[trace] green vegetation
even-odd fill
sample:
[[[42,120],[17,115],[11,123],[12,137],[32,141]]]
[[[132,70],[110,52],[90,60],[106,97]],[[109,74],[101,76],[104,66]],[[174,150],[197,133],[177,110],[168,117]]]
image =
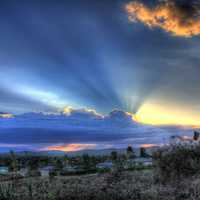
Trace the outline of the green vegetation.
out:
[[[136,156],[134,151],[132,147],[132,146],[129,145],[126,150],[127,159],[134,159]]]
[[[158,151],[154,153],[153,158],[154,156],[155,171],[157,178],[161,180],[163,182],[169,181],[180,180],[184,178],[195,176],[200,174],[200,144],[198,143],[192,143],[190,144],[178,144],[167,146],[158,150]]]
[[[17,163],[21,168],[28,167],[28,172],[38,171],[41,167],[49,165],[53,166],[48,177],[37,177],[30,174],[22,179],[12,179],[0,182],[0,200],[72,200],[90,200],[94,199],[101,200],[187,200],[200,200],[200,143],[192,143],[185,144],[178,144],[166,146],[157,150],[152,156],[153,160],[153,165],[149,165],[147,162],[149,158],[136,157],[132,147],[128,147],[125,154],[120,154],[115,151],[109,156],[91,156],[87,155],[71,157],[47,157],[24,155],[26,156],[17,156],[12,152],[7,156],[0,158],[0,164],[6,163],[15,166],[13,162]]]
[[[19,168],[19,164],[16,156],[14,152],[12,151],[10,151],[10,158],[8,162],[9,162],[9,171],[14,172],[16,172]]]
[[[140,157],[145,157],[143,158],[148,157],[150,156],[146,153],[146,149],[143,147],[141,147],[140,150]]]

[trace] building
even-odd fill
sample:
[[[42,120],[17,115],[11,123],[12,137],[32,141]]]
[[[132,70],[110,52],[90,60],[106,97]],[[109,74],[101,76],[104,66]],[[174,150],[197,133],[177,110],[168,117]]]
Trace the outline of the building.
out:
[[[5,175],[9,173],[8,167],[6,166],[0,166],[0,175]]]
[[[48,176],[49,176],[50,170],[51,172],[54,168],[54,166],[46,166],[39,169],[39,170],[41,174],[41,176],[45,176],[43,177]]]
[[[140,158],[135,158],[134,161],[136,165],[141,165],[139,164],[146,166],[151,166],[153,161],[152,162],[152,158],[148,158],[138,157]]]
[[[26,168],[22,168],[17,172],[23,177],[25,177],[27,175],[28,171],[28,169]]]
[[[113,163],[110,161],[104,161],[106,162],[99,163],[95,166],[99,169],[109,169],[113,168]]]

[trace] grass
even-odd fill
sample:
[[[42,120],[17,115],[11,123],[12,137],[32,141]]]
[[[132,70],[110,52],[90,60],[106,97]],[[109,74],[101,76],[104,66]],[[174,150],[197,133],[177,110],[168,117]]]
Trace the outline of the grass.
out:
[[[47,178],[29,178],[17,181],[13,184],[10,182],[4,182],[0,184],[0,200],[83,200],[93,200],[91,199],[100,200],[180,200],[194,200],[200,199],[200,176],[191,177],[178,182],[167,184],[162,184],[158,182],[155,182],[153,170],[141,170],[139,171],[126,171],[119,173],[106,173],[64,177],[62,176],[55,177],[51,179]]]
[[[123,168],[119,164],[114,165],[113,169],[109,171],[105,170],[95,171],[86,171],[90,172],[94,174],[77,174],[63,176],[37,177],[29,177],[22,179],[4,180],[4,182],[0,182],[0,200],[84,200],[163,200],[200,200],[200,143],[191,143],[186,146],[181,143],[180,145],[172,145],[159,149],[153,156],[153,166],[136,165],[129,169]]]

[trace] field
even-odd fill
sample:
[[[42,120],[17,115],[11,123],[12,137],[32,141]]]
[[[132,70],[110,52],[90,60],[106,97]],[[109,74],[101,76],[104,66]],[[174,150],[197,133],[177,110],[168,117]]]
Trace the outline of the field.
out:
[[[63,177],[54,177],[53,179],[45,178],[31,178],[20,180],[13,182],[5,182],[1,183],[0,192],[0,199],[3,200],[70,200],[90,200],[94,199],[99,200],[150,200],[177,200],[181,199],[194,200],[200,199],[200,177],[195,176],[188,179],[185,179],[179,182],[172,182],[167,184],[163,184],[156,182],[153,176],[153,172],[151,171],[134,171],[118,173],[108,173],[77,176]]]

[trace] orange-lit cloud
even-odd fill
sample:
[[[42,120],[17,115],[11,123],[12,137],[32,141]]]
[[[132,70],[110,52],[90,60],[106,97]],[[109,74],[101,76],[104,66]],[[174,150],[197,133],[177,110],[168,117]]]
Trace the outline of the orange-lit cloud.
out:
[[[156,6],[152,8],[153,7],[149,7],[138,1],[133,1],[127,4],[126,4],[125,8],[131,22],[136,22],[138,21],[143,23],[149,27],[151,28],[158,27],[164,29],[165,31],[170,33],[176,36],[188,37],[200,35],[200,8],[199,4],[195,4],[191,2],[188,0],[187,4],[185,3],[186,5],[178,3],[177,2],[176,0],[164,0]]]
[[[155,144],[142,144],[140,147],[146,148],[159,147],[161,145]]]
[[[50,146],[42,150],[55,151],[63,151],[67,152],[78,151],[86,149],[91,149],[96,147],[96,144],[80,144],[74,143],[76,144],[68,144],[58,145]]]

